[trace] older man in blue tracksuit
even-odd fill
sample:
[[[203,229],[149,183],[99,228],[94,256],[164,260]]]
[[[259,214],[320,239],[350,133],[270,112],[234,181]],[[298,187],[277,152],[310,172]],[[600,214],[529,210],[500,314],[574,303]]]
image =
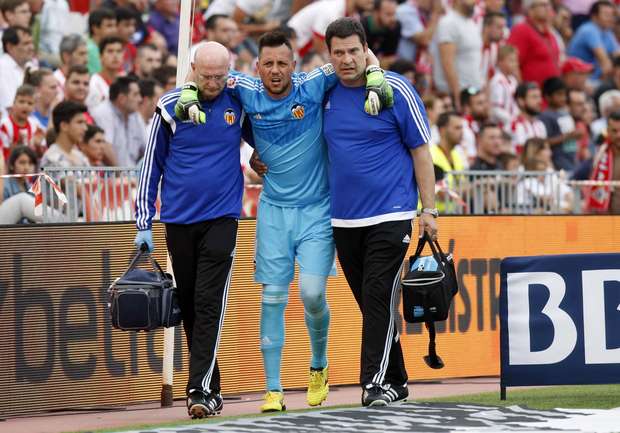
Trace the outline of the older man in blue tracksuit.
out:
[[[159,185],[161,180],[161,221],[165,223],[167,244],[178,288],[185,332],[190,353],[187,406],[190,416],[197,418],[218,414],[224,404],[220,392],[220,375],[216,358],[216,353],[222,327],[236,244],[237,229],[243,191],[243,178],[240,165],[240,143],[244,113],[239,102],[225,86],[228,75],[228,51],[222,46],[211,42],[198,51],[191,69],[197,72],[196,83],[202,94],[201,106],[209,121],[198,126],[180,120],[173,110],[180,94],[179,89],[167,93],[159,101],[145,154],[136,203],[137,230],[136,247],[146,243],[152,252],[153,248],[151,227]]]

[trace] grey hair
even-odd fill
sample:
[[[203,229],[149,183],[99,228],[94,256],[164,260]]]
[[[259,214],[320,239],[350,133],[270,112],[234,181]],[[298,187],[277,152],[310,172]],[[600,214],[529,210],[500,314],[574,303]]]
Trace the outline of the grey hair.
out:
[[[602,117],[606,117],[614,110],[615,102],[618,99],[620,103],[620,90],[613,89],[605,92],[600,96],[599,101],[599,112]]]
[[[82,45],[86,45],[86,42],[82,36],[78,34],[71,34],[63,36],[59,46],[59,52],[62,57],[63,52],[64,53],[70,54],[74,52],[78,47]]]

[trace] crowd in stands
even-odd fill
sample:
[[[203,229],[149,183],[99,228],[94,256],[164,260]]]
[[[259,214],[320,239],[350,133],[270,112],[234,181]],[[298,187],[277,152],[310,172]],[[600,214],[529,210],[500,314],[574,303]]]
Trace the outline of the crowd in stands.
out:
[[[620,180],[620,134],[613,135],[609,122],[620,124],[620,12],[615,1],[597,0],[196,0],[192,18],[192,44],[213,39],[231,50],[231,68],[254,75],[258,37],[265,31],[282,28],[290,37],[296,52],[298,72],[307,72],[329,61],[324,35],[328,23],[342,16],[358,17],[367,33],[368,44],[385,69],[402,74],[413,83],[425,104],[432,131],[432,151],[438,180],[452,170],[532,170],[558,173],[557,182],[570,179]],[[143,155],[158,98],[176,86],[177,49],[180,23],[178,0],[0,0],[0,30],[2,43],[0,61],[0,174],[30,174],[44,167],[112,166],[137,167]],[[585,201],[596,211],[620,214],[620,195],[608,186],[596,187]],[[4,179],[2,199],[28,191],[30,178]],[[242,163],[248,184],[261,182],[248,166],[251,150],[242,142]]]

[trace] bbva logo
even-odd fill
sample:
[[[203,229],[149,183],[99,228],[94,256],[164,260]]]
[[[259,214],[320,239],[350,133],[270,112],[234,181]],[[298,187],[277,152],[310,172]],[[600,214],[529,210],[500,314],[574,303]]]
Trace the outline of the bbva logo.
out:
[[[572,354],[578,342],[578,330],[574,318],[560,306],[566,295],[566,282],[560,274],[553,272],[521,272],[507,274],[506,288],[508,316],[507,321],[510,365],[535,365],[559,363]],[[585,364],[620,364],[620,348],[607,348],[606,316],[605,293],[605,282],[620,282],[620,269],[600,269],[581,271],[581,285],[582,295],[584,360]],[[530,291],[533,285],[538,287],[545,286],[548,292],[540,295],[548,298],[541,312],[549,319],[544,326],[548,327],[549,321],[553,329],[553,338],[551,344],[543,350],[532,351],[531,346],[531,328],[535,332],[538,324],[530,324]],[[620,313],[620,305],[614,306],[613,311]],[[576,303],[578,299],[569,299],[572,303]]]

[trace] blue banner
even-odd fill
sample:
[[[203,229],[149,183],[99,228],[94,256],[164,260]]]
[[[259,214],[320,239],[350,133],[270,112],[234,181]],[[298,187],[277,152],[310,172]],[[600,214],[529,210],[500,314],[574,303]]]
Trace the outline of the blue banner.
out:
[[[501,264],[500,316],[501,386],[620,383],[620,254],[576,254],[549,256],[513,257],[504,259]]]

